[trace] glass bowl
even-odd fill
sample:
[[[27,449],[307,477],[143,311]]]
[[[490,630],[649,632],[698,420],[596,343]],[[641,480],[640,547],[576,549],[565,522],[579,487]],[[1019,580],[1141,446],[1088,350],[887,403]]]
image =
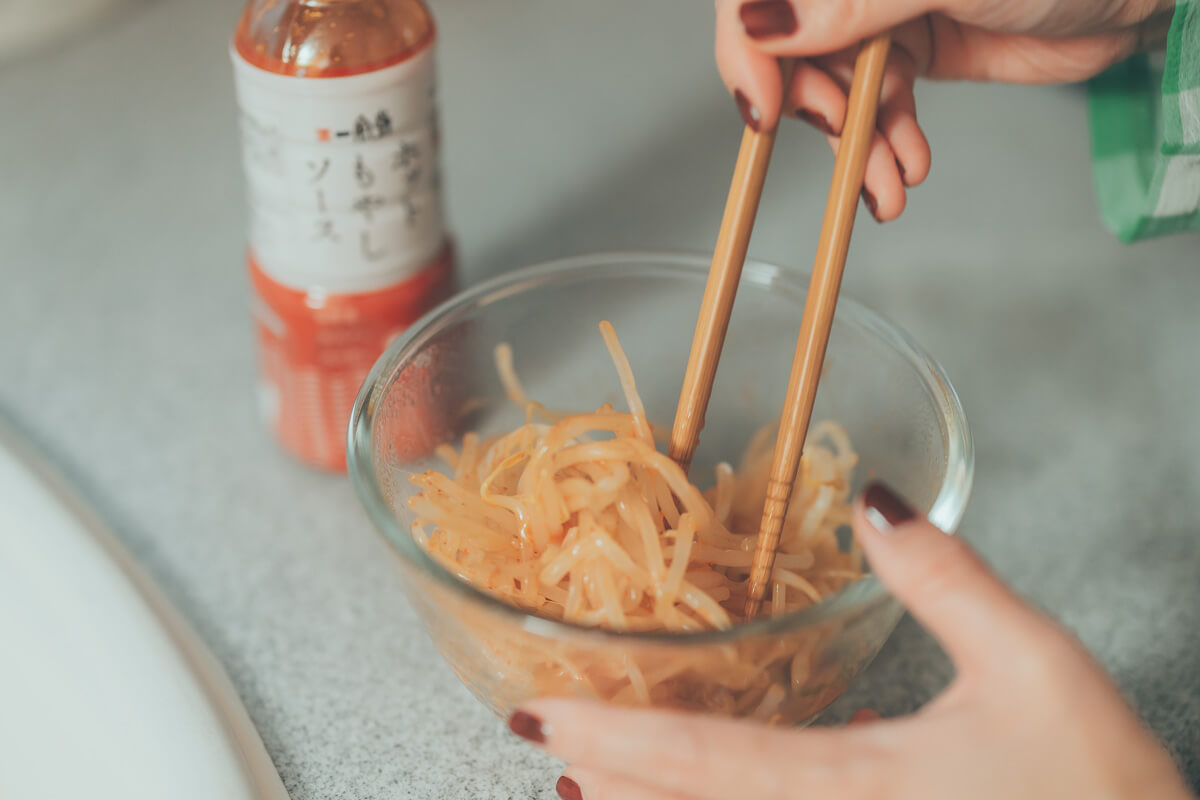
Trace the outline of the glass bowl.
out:
[[[444,467],[431,448],[473,429],[485,435],[513,429],[524,422],[524,412],[509,402],[492,361],[495,344],[508,342],[529,397],[553,409],[584,411],[608,401],[624,410],[617,377],[596,325],[609,319],[629,356],[650,421],[670,427],[709,266],[707,258],[653,253],[625,253],[577,257],[511,272],[455,296],[404,332],[378,361],[358,395],[350,421],[347,458],[353,483],[372,521],[388,542],[407,595],[437,647],[457,676],[492,710],[503,716],[534,695],[598,697],[611,702],[708,710],[781,724],[804,724],[836,698],[876,655],[903,611],[869,574],[806,610],[705,633],[621,633],[577,626],[527,614],[464,583],[429,557],[413,538],[407,499],[415,493],[411,474]],[[845,427],[860,458],[853,480],[855,491],[873,477],[889,483],[945,530],[953,532],[962,518],[972,479],[973,452],[962,408],[942,369],[900,330],[845,295],[838,306],[813,420],[834,419]],[[808,273],[749,261],[745,267],[691,478],[704,488],[719,461],[735,462],[755,431],[778,419],[805,300]]]

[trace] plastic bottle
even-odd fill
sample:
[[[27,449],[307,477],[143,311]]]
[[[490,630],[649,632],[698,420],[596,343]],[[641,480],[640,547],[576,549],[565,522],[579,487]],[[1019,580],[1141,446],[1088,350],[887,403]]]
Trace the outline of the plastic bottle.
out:
[[[390,339],[454,290],[454,257],[443,214],[433,56],[436,34],[433,19],[421,0],[249,0],[234,36],[232,51],[239,107],[250,222],[247,258],[253,290],[260,365],[260,400],[264,416],[286,450],[310,464],[334,470],[345,469],[344,440],[351,404],[363,379]]]

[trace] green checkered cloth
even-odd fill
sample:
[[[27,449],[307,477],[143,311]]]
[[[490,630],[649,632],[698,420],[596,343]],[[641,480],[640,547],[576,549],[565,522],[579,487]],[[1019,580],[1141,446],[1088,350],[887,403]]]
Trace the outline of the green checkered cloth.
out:
[[[1091,81],[1089,88],[1089,110],[1095,183],[1102,215],[1107,226],[1124,242],[1180,231],[1200,231],[1200,0],[1179,0],[1171,22],[1165,57],[1158,66],[1145,56],[1138,56],[1116,66]]]

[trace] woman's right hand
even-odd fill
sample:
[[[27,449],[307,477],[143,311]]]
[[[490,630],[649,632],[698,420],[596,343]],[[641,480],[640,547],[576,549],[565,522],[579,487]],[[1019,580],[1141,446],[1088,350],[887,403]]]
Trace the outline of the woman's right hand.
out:
[[[798,116],[824,132],[836,152],[845,114],[847,95],[858,43],[884,30],[893,29],[893,45],[881,94],[877,136],[868,159],[864,197],[876,219],[884,222],[900,216],[906,201],[906,189],[924,181],[930,168],[930,147],[917,122],[913,87],[916,77],[1021,83],[1057,83],[1084,80],[1135,53],[1164,43],[1175,4],[1174,0],[881,0],[716,0],[716,50],[718,69],[750,126],[767,130],[777,124],[780,110]],[[799,59],[791,91],[784,101],[777,58],[787,56]]]

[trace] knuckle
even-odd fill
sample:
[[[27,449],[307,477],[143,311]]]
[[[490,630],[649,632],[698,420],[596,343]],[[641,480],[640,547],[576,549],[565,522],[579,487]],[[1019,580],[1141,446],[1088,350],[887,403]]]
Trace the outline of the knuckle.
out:
[[[839,12],[838,16],[845,30],[855,31],[857,35],[864,35],[865,31],[876,27],[875,22],[877,1],[873,0],[845,0]]]
[[[662,774],[673,786],[685,785],[696,777],[697,771],[710,768],[718,754],[718,745],[705,726],[697,725],[683,725],[679,727],[676,740],[671,747],[663,749]]]
[[[841,785],[837,786],[839,796],[857,798],[861,800],[882,800],[889,795],[888,786],[882,776],[895,774],[893,770],[884,767],[879,760],[859,757],[850,760],[844,764],[841,773]]]

